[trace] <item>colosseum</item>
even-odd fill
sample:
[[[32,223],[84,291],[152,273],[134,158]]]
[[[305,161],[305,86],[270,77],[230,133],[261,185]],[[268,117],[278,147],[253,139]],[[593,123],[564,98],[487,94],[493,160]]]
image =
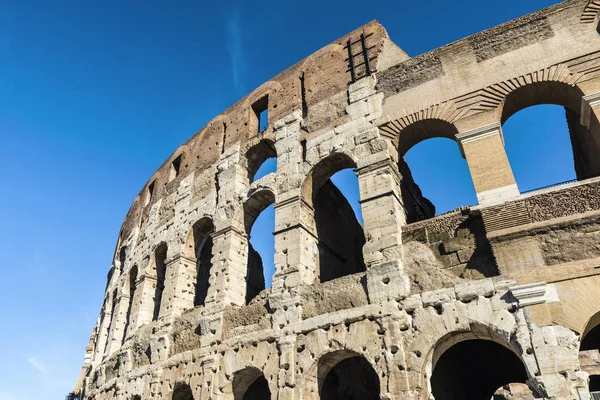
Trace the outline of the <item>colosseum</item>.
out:
[[[373,21],[340,38],[265,83],[219,115],[175,151],[152,176],[132,204],[119,233],[98,322],[91,335],[81,374],[70,399],[370,399],[600,399],[600,40],[598,19],[600,0],[569,0],[412,58],[392,42],[383,26]],[[541,103],[565,107],[577,180],[525,193],[517,185],[504,146],[503,123],[516,112]],[[434,204],[424,198],[405,161],[404,154],[415,145],[434,136],[452,139],[467,164],[479,204],[435,216]],[[250,230],[260,213],[273,204],[275,211],[275,269],[271,287],[266,288],[262,262],[249,242]],[[358,178],[363,224],[358,222],[345,198],[330,180],[333,174],[350,167]],[[254,179],[260,165],[275,157],[276,172]]]

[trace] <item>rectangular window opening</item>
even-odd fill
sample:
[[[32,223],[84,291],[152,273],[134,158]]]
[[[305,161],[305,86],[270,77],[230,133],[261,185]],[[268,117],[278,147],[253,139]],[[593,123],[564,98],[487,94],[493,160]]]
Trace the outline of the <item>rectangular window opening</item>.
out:
[[[181,154],[172,162],[171,166],[170,175],[170,181],[174,179],[179,175],[182,155]]]
[[[155,181],[152,181],[148,187],[147,190],[146,198],[145,202],[145,206],[149,204],[152,198],[154,190],[155,185]]]
[[[268,96],[264,96],[253,104],[252,108],[254,112],[257,128],[259,133],[263,132],[267,129],[268,125]]]

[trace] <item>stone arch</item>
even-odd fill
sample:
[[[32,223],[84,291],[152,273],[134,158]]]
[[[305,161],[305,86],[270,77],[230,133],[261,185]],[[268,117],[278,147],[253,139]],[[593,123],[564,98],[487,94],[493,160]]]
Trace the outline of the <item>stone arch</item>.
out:
[[[204,305],[208,291],[210,274],[212,266],[212,258],[213,242],[212,235],[215,230],[214,223],[210,217],[202,217],[192,225],[189,231],[185,245],[184,252],[185,256],[194,261],[196,268],[195,290],[194,301],[194,306]]]
[[[128,293],[129,300],[128,302],[125,320],[125,326],[123,334],[122,342],[124,342],[128,334],[128,331],[131,329],[133,320],[133,310],[135,295],[136,288],[138,279],[138,268],[135,264],[129,272],[129,277],[128,282],[129,284],[127,289]]]
[[[263,373],[256,367],[250,366],[234,373],[232,385],[234,400],[271,400],[271,393],[268,382]]]
[[[247,169],[248,182],[250,183],[255,180],[255,176],[259,169],[268,159],[277,158],[277,154],[274,142],[273,140],[264,138],[264,139],[255,140],[245,153],[244,161]]]
[[[454,124],[445,120],[437,118],[428,118],[418,120],[402,128],[398,134],[398,148],[399,156],[402,157],[414,146],[423,141],[428,139],[441,137],[450,139],[456,141],[455,135],[458,134],[458,130]]]
[[[160,311],[162,307],[162,301],[166,280],[166,271],[168,252],[168,245],[164,242],[160,242],[155,248],[153,252],[153,259],[151,263],[150,276],[156,279],[156,284],[153,297],[154,299],[153,315],[152,319],[153,321],[158,319],[160,315]]]
[[[321,400],[333,400],[341,398],[348,399],[353,399],[378,400],[380,397],[381,386],[378,374],[366,358],[356,352],[348,350],[339,350],[323,355],[318,362],[317,371],[318,391]]]
[[[536,373],[529,368],[531,363],[524,359],[523,351],[525,347],[512,341],[512,334],[480,322],[471,321],[469,325],[470,330],[452,331],[448,332],[436,340],[429,352],[424,358],[425,366],[422,377],[425,381],[422,387],[427,387],[429,392],[433,394],[437,400],[471,398],[491,398],[495,391],[504,385],[512,383],[526,383]],[[460,386],[456,382],[463,378],[482,383],[478,386],[466,385],[461,386],[480,394],[469,393],[464,398],[464,393],[453,397],[448,394],[444,379],[454,373],[460,376],[453,377],[453,386],[458,391]],[[462,360],[475,360],[475,356],[479,357],[473,364],[479,363],[474,369],[465,371],[464,367],[457,364]],[[507,368],[518,373],[503,376],[496,373],[503,368]],[[489,368],[490,363],[497,366],[493,368]]]
[[[433,367],[430,381],[432,394],[438,400],[473,399],[484,399],[491,398],[498,389],[508,384],[517,383],[525,384],[528,378],[526,369],[521,359],[507,347],[494,341],[485,339],[471,338],[454,343],[441,354]]]
[[[143,208],[145,208],[152,203],[156,201],[164,192],[164,185],[162,173],[159,168],[152,176],[147,182],[142,191],[141,195],[143,199]]]
[[[600,161],[597,156],[600,152],[600,124],[594,113],[590,113],[589,120],[584,122],[588,125],[583,124],[581,112],[583,93],[577,85],[558,80],[535,81],[531,83],[517,85],[515,89],[505,95],[496,111],[496,116],[502,125],[513,115],[526,108],[538,105],[549,104],[561,106],[565,108],[574,161],[575,172],[578,180],[600,174]]]
[[[323,282],[366,270],[362,250],[366,240],[364,231],[348,201],[336,186],[331,182],[330,178],[339,171],[350,168],[355,169],[357,164],[351,157],[344,153],[336,152],[317,163],[310,171],[302,186],[301,194],[305,202],[312,207],[313,215],[312,221],[306,221],[313,231],[319,254],[316,270],[319,281]]]
[[[580,338],[579,358],[582,370],[589,373],[589,391],[600,393],[600,374],[598,370],[598,363],[600,363],[600,310],[590,318],[587,322],[584,330]]]
[[[594,23],[597,19],[600,12],[600,0],[589,0],[587,4],[584,8],[580,19],[582,23],[587,24]]]
[[[177,382],[174,386],[173,394],[172,395],[171,399],[174,400],[194,400],[194,399],[191,387],[186,383],[181,382]]]
[[[239,227],[239,231],[245,235],[245,242],[240,252],[244,255],[246,264],[246,275],[245,279],[246,283],[246,303],[248,303],[262,291],[265,289],[265,280],[262,259],[258,253],[253,247],[250,242],[252,228],[256,220],[265,209],[276,202],[276,198],[274,193],[271,189],[265,188],[261,188],[250,192],[246,200],[236,213],[232,221],[235,226]]]

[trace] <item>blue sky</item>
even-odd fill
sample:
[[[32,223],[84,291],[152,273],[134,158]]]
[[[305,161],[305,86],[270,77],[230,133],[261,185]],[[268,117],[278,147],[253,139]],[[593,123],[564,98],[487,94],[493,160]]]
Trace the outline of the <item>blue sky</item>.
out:
[[[2,324],[0,331],[0,400],[60,399],[73,387],[83,360],[84,349],[98,314],[119,228],[131,203],[150,175],[180,145],[215,116],[257,86],[314,51],[374,18],[382,22],[396,43],[413,56],[554,3],[547,0],[484,2],[479,0],[411,2],[380,1],[375,4],[349,1],[233,1],[211,2],[189,1],[160,2],[48,0],[44,1],[0,0],[0,250],[3,255]],[[526,189],[570,178],[570,151],[563,111],[541,108],[512,117],[505,126],[507,148],[519,183]],[[442,211],[474,202],[471,184],[454,142],[435,144],[434,140],[417,145],[406,156],[417,177],[429,182],[422,189]],[[554,152],[550,159],[534,158],[534,146],[542,137],[544,149]],[[459,176],[460,190],[446,186]],[[556,173],[549,183],[542,180],[549,172]],[[352,184],[336,182],[352,193]],[[527,164],[517,159],[529,155]]]

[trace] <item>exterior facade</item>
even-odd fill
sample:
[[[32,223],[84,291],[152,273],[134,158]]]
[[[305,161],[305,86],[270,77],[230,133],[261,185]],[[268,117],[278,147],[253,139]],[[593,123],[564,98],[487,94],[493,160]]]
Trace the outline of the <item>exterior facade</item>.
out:
[[[210,122],[179,149],[157,170],[132,204],[120,231],[98,323],[91,336],[75,396],[86,399],[482,399],[499,398],[591,399],[600,371],[600,177],[600,72],[599,0],[569,0],[413,58],[394,44],[383,27],[374,21],[342,37],[265,83]],[[565,107],[578,181],[528,193],[520,193],[504,148],[502,125],[511,115],[529,106],[549,103]],[[434,217],[434,206],[422,196],[403,158],[411,147],[434,136],[450,138],[467,162],[479,204]],[[261,259],[249,243],[249,232],[258,215],[273,203],[275,210],[275,272],[271,287],[266,289]],[[363,225],[359,224],[329,177],[345,168],[354,168],[359,183]],[[254,180],[258,167],[269,157],[277,160],[276,172]],[[259,120],[266,112],[269,125],[263,130]]]

